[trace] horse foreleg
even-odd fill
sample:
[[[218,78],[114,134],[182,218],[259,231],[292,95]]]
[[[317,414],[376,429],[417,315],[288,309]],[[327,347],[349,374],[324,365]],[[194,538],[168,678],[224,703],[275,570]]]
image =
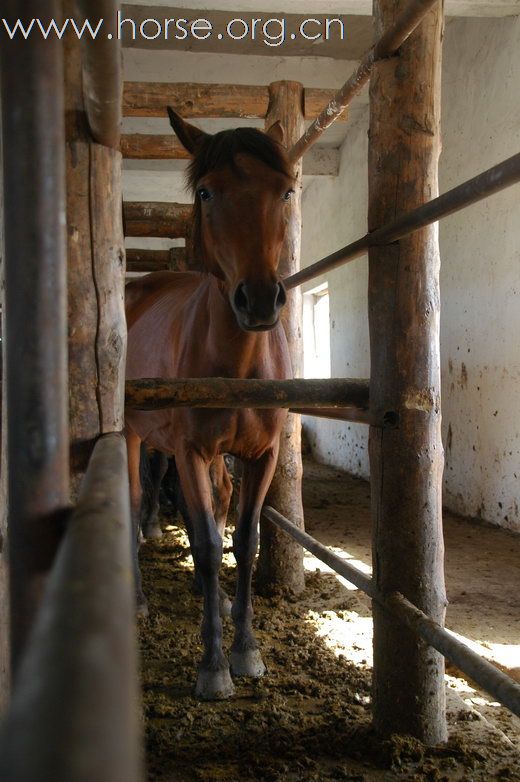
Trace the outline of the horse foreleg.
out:
[[[159,499],[161,484],[163,478],[168,468],[168,457],[164,453],[155,450],[148,454],[147,486],[146,489],[147,498],[146,509],[146,515],[142,517],[142,529],[144,537],[148,539],[154,538],[157,539],[162,537],[162,532],[159,521],[159,514],[160,506]]]
[[[219,455],[210,466],[210,477],[212,488],[215,523],[221,538],[223,538],[232,492],[232,485],[223,457]],[[185,501],[179,486],[176,495],[176,502],[184,521],[190,543],[190,547],[193,553],[194,528],[189,516]],[[219,585],[219,608],[221,617],[231,617],[231,601],[223,588]],[[193,582],[193,592],[198,595],[203,595],[202,580],[201,575],[195,564],[195,570]]]
[[[223,455],[218,457],[212,463],[210,469],[210,477],[213,489],[214,511],[216,525],[221,538],[223,539],[233,490],[232,484]],[[219,586],[219,597],[220,613],[222,617],[227,617],[231,616],[231,601],[223,588]]]
[[[137,615],[141,617],[148,617],[148,606],[142,590],[142,582],[138,558],[140,531],[140,526],[142,495],[142,490],[140,474],[140,453],[141,443],[140,438],[128,427],[125,431],[127,448],[129,476],[132,529],[132,553],[136,592]]]
[[[187,449],[176,453],[176,462],[187,515],[191,524],[191,546],[195,567],[200,575],[204,600],[202,628],[202,636],[204,651],[199,667],[195,693],[197,697],[206,700],[223,699],[233,695],[234,689],[229,670],[229,664],[222,650],[222,624],[219,611],[219,587],[218,576],[222,558],[222,540],[215,522],[212,506],[212,491],[208,465],[199,454]]]
[[[259,461],[245,462],[241,484],[238,519],[236,529],[233,536],[234,552],[237,564],[237,578],[236,593],[232,608],[232,617],[235,624],[235,634],[231,652],[231,669],[234,675],[241,676],[261,677],[266,671],[252,627],[253,614],[251,591],[252,570],[257,551],[259,537],[258,528],[261,510],[265,497],[273,476],[278,454],[278,447],[266,453]]]

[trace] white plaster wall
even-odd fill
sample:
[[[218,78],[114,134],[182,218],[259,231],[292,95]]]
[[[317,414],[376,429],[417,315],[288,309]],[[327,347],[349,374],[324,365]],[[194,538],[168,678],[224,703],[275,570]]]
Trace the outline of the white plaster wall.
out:
[[[442,222],[440,234],[442,265],[441,277],[442,305],[441,328],[443,383],[443,429],[446,455],[445,504],[463,515],[480,517],[509,528],[520,530],[520,351],[518,345],[520,325],[520,188],[516,185]],[[501,20],[454,20],[448,27],[445,43],[445,66],[443,84],[444,142],[440,173],[441,192],[520,151],[520,17]]]
[[[311,263],[366,233],[367,227],[367,115],[365,111],[350,127],[341,154],[339,175],[335,178],[314,178],[303,193],[302,266]],[[330,305],[331,337],[331,377],[369,377],[367,293],[367,259],[362,257],[328,275]],[[303,423],[315,456],[321,461],[338,466],[356,475],[368,476],[367,429],[364,425],[338,422],[305,416]],[[326,279],[320,278],[305,286],[303,290],[311,290]]]
[[[520,323],[520,189],[517,185],[441,222],[441,349],[443,384],[443,435],[446,453],[444,492],[445,504],[454,511],[520,531],[520,352],[518,346]],[[442,120],[443,150],[440,163],[440,186],[443,191],[520,151],[520,17],[499,20],[456,19],[447,26],[444,49]],[[363,234],[366,229],[367,188],[366,157],[366,122],[361,119],[349,131],[342,150],[339,180],[314,181],[304,195],[303,261],[305,265]],[[367,264],[363,258],[328,276],[331,290],[331,343],[333,376],[366,376],[369,368],[366,302]],[[366,433],[358,426],[308,419],[304,422],[318,459],[367,477]]]

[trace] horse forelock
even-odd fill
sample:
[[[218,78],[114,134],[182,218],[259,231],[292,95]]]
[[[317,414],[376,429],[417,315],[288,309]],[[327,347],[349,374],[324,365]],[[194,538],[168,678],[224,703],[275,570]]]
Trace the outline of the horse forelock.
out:
[[[229,168],[239,177],[244,175],[236,162],[236,156],[241,153],[247,154],[263,163],[270,168],[289,177],[294,176],[284,147],[265,133],[255,128],[238,128],[203,137],[195,151],[194,156],[187,170],[187,183],[192,192],[195,192],[198,182],[209,172]],[[195,198],[193,216],[193,228],[192,237],[193,251],[196,259],[204,265],[207,271],[215,273],[216,269],[211,269],[202,244],[200,199]]]
[[[291,168],[284,147],[265,133],[255,128],[238,128],[203,137],[196,150],[187,172],[187,179],[189,187],[194,191],[199,180],[208,173],[215,170],[230,168],[239,175],[239,170],[234,159],[240,153],[245,153],[259,160],[272,169],[288,176],[292,176]]]

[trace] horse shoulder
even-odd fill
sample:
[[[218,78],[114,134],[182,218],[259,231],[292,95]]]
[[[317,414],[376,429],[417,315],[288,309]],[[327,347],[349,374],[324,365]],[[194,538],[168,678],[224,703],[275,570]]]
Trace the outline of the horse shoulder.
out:
[[[129,327],[144,312],[160,298],[166,295],[171,295],[174,299],[189,297],[198,287],[204,279],[204,275],[198,272],[179,272],[161,271],[151,273],[129,282],[125,287],[125,308]]]

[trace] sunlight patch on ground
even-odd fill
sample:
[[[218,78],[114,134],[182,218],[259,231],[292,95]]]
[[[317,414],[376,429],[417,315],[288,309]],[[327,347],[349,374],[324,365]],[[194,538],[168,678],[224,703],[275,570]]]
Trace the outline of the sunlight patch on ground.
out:
[[[325,573],[332,573],[343,586],[350,591],[357,591],[357,587],[342,576],[338,574],[331,568],[309,552],[305,552],[304,557],[304,566],[305,570],[313,572],[319,571]],[[342,549],[335,547],[329,547],[329,550],[333,552],[339,557],[360,570],[364,575],[372,575],[372,568],[368,565]]]
[[[477,654],[508,669],[514,669],[520,667],[520,644],[507,644],[495,643],[485,640],[473,640],[450,630],[451,634]]]
[[[324,643],[337,657],[342,656],[357,665],[372,666],[372,618],[361,616],[355,611],[351,610],[313,612],[312,610],[307,613],[306,620],[313,628],[317,637],[322,639]]]

